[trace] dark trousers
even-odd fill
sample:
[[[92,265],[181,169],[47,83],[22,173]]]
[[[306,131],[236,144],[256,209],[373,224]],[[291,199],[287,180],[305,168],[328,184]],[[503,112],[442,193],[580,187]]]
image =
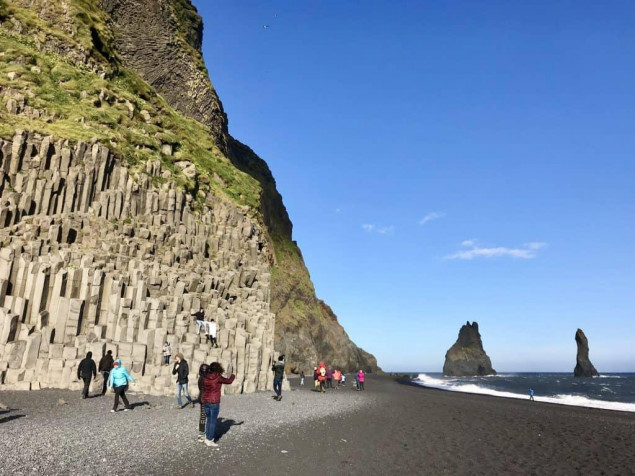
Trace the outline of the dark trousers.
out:
[[[129,402],[125,394],[126,388],[127,390],[127,385],[122,385],[124,386],[116,386],[114,387],[115,397],[113,409],[116,411],[119,404],[119,403],[120,396],[125,406],[125,408],[129,408],[130,407]]]
[[[331,389],[333,388],[332,383],[332,379],[327,379],[327,388],[331,388]]]
[[[90,375],[89,377],[82,377],[83,383],[84,381],[84,386],[82,392],[82,396],[83,398],[87,398],[89,394],[89,389],[92,377],[91,379]]]
[[[211,342],[212,346],[217,347],[218,347],[217,340],[217,338],[208,334],[206,336],[206,343],[210,342],[211,339]]]
[[[201,402],[200,407],[199,430],[199,433],[205,433],[206,427],[206,415],[204,406]]]
[[[102,371],[103,380],[102,395],[103,395],[106,393],[109,375],[110,372]]]
[[[364,382],[360,381],[358,384],[359,390],[364,390]]]
[[[282,391],[282,379],[274,379],[273,382],[274,392],[279,396],[281,395]]]

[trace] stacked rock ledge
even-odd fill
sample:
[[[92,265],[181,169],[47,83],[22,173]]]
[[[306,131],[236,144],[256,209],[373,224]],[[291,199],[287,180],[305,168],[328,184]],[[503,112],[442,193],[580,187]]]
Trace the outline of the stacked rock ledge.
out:
[[[79,142],[75,145],[19,130],[11,140],[0,140],[0,389],[81,388],[75,378],[77,365],[89,350],[97,361],[108,349],[121,359],[138,382],[137,391],[162,396],[173,393],[171,367],[161,366],[163,342],[170,342],[173,353],[182,352],[195,373],[203,362],[218,361],[237,375],[237,382],[224,388],[227,393],[251,392],[271,387],[275,317],[270,311],[270,279],[267,244],[258,224],[230,203],[209,194],[201,211],[192,210],[192,196],[170,183],[155,185],[163,172],[159,161],[149,161],[142,172],[133,172],[103,144]],[[206,344],[204,334],[198,335],[190,312],[205,308],[207,318],[214,318],[218,326],[218,349]],[[99,375],[93,384],[95,391],[102,386]]]

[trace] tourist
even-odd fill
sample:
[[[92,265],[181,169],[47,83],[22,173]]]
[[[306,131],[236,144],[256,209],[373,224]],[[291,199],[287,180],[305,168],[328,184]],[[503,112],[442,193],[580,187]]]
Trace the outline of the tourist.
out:
[[[172,353],[170,344],[166,341],[163,347],[163,351],[164,365],[169,366],[169,364],[170,358]]]
[[[202,364],[199,369],[198,378],[199,400],[200,411],[199,426],[199,432],[198,441],[202,442],[205,440],[205,436],[206,416],[204,406],[202,402],[203,388],[203,384],[205,376],[208,372],[210,366],[206,364]]]
[[[318,374],[319,388],[321,393],[324,393],[325,391],[326,371],[326,367],[324,363],[320,362],[318,369]]]
[[[176,384],[176,395],[178,408],[183,408],[181,396],[182,391],[193,408],[195,405],[188,391],[189,373],[189,366],[182,353],[176,353],[175,362],[172,372],[173,375],[177,375]]]
[[[344,386],[345,386],[346,380],[346,376],[343,372],[341,375],[341,385]]]
[[[196,313],[195,311],[194,316],[196,321],[197,331],[196,330],[197,335],[200,334],[201,329],[204,328],[205,324],[205,315],[204,311],[201,307]]]
[[[98,368],[98,371],[101,372],[103,379],[102,396],[106,393],[108,382],[109,375],[111,370],[113,366],[114,360],[112,356],[112,350],[108,350],[104,356],[100,360]]]
[[[333,387],[332,383],[333,377],[333,371],[331,368],[327,368],[329,369],[326,369],[326,388],[330,388],[331,390]]]
[[[357,374],[358,385],[358,389],[362,391],[364,390],[364,386],[365,374],[362,369],[360,369]]]
[[[534,396],[534,390],[530,388],[529,391],[530,402],[531,401],[535,401]]]
[[[318,391],[319,387],[319,374],[318,367],[314,367],[314,371],[313,375],[314,379],[314,391]]]
[[[207,322],[206,325],[206,332],[207,334],[206,339],[206,343],[211,341],[212,346],[216,348],[218,348],[217,339],[217,326],[213,318],[211,321]]]
[[[354,375],[355,386],[355,390],[359,390],[359,382],[358,375],[356,372]]]
[[[85,358],[81,360],[80,364],[77,368],[77,378],[78,380],[82,379],[84,383],[82,394],[82,399],[88,398],[89,392],[90,383],[92,378],[96,377],[97,369],[95,362],[92,359],[92,352],[88,352]]]
[[[337,390],[340,386],[340,383],[342,375],[340,370],[336,369],[333,372],[333,378],[335,381],[335,387]]]
[[[113,389],[115,396],[113,409],[110,411],[113,413],[117,411],[120,397],[123,401],[124,405],[124,411],[128,411],[130,408],[129,402],[124,392],[128,389],[128,382],[130,381],[134,382],[134,380],[125,367],[122,366],[121,360],[118,357],[113,364],[113,368],[110,373],[109,380],[109,387]]]
[[[274,376],[273,385],[275,394],[277,395],[273,398],[280,402],[282,398],[282,384],[284,376],[284,370],[285,364],[284,359],[284,355],[280,355],[277,362],[272,365],[272,371],[274,372]]]
[[[203,380],[203,392],[201,401],[204,407],[206,417],[205,434],[205,444],[210,447],[216,447],[219,445],[214,441],[215,429],[220,407],[221,393],[222,384],[231,384],[234,380],[235,376],[233,372],[229,378],[222,377],[224,370],[221,364],[217,362],[213,362],[209,367],[208,371]]]
[[[301,371],[300,378],[300,386],[304,386],[305,378],[305,376],[304,371]]]

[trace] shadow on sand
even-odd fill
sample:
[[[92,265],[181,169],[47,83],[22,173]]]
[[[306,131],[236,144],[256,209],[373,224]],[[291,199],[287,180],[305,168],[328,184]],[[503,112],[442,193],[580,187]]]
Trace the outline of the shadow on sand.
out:
[[[22,414],[17,414],[5,416],[3,416],[15,410],[12,409],[2,409],[4,410],[0,410],[0,424],[9,422],[10,421],[21,418],[27,416]]]
[[[140,401],[142,402],[138,402],[132,403],[130,405],[130,409],[134,409],[138,407],[148,406],[150,402],[146,401]]]
[[[235,420],[231,419],[218,418],[215,431],[215,436],[216,440],[220,440],[230,429],[233,426],[238,426],[242,425],[245,421],[236,422]]]

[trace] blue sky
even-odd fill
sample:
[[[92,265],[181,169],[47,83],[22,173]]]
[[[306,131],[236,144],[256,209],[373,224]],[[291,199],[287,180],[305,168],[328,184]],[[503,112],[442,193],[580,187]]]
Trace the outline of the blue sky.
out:
[[[635,102],[634,26],[635,4],[629,1],[485,1],[214,1],[193,0],[205,22],[203,53],[212,79],[228,114],[230,134],[253,148],[270,165],[294,225],[294,237],[300,245],[319,297],[331,305],[354,342],[374,354],[384,370],[441,371],[445,353],[466,321],[478,321],[485,347],[498,371],[571,371],[575,365],[575,331],[580,326],[590,340],[591,358],[599,371],[635,371],[635,137],[633,133]]]

